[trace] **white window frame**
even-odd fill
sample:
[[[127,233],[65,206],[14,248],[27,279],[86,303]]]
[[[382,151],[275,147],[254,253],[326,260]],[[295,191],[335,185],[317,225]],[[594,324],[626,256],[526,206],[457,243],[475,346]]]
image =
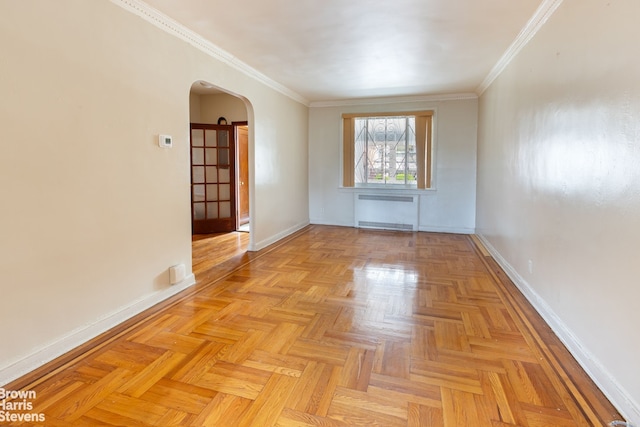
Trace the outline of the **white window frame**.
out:
[[[375,113],[363,113],[343,114],[343,188],[356,187],[355,178],[355,119],[382,117],[396,117],[413,116],[416,120],[416,145],[417,167],[416,185],[418,189],[432,189],[432,177],[433,149],[432,135],[434,110],[419,111]],[[358,187],[369,187],[391,189],[395,188],[404,189],[409,187],[395,184],[357,184]]]

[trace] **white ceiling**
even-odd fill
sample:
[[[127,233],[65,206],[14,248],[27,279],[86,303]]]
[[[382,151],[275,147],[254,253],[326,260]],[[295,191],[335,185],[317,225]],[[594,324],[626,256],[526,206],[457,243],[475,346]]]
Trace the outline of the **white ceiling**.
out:
[[[145,0],[146,4],[176,21],[259,72],[311,102],[371,97],[450,94],[475,92],[544,2],[540,0],[239,0],[233,1],[211,0]]]

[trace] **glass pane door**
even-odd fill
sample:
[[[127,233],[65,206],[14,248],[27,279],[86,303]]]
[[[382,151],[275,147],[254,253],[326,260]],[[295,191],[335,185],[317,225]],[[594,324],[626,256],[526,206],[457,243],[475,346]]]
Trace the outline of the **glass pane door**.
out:
[[[232,135],[232,126],[212,125],[198,125],[192,124],[191,135],[191,165],[192,199],[192,221],[194,233],[210,233],[235,230],[235,210],[234,155]]]

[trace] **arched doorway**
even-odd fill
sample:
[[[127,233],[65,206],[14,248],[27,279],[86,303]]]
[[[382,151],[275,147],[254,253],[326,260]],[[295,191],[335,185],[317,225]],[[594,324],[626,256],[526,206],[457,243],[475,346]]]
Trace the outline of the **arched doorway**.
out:
[[[197,81],[191,85],[190,96],[191,210],[192,234],[206,234],[211,233],[250,230],[250,195],[248,139],[249,115],[248,101],[203,81]]]

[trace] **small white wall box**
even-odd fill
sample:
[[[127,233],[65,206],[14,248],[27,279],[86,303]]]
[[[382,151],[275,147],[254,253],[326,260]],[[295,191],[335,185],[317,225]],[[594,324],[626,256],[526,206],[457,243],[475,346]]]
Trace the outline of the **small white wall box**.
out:
[[[185,279],[186,273],[185,265],[183,264],[179,264],[173,266],[169,268],[170,284],[176,284]]]
[[[159,135],[159,140],[158,142],[160,147],[167,148],[171,148],[172,146],[172,137],[169,135]]]

